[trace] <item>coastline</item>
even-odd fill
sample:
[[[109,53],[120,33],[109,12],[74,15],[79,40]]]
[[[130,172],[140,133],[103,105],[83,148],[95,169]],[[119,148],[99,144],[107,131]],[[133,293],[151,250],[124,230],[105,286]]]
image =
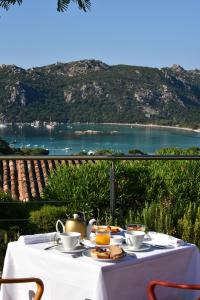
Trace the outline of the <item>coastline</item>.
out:
[[[157,128],[161,128],[172,129],[188,131],[199,133],[200,133],[200,128],[196,129],[194,129],[187,127],[172,126],[166,125],[151,124],[135,123],[126,123],[108,122],[102,122],[98,123],[92,122],[76,122],[68,123],[66,122],[65,124],[72,124],[93,124],[112,125],[126,126],[137,127],[142,127]],[[38,126],[32,126],[33,123],[39,121],[34,121],[30,123],[29,122],[21,123],[16,122],[15,125],[22,127],[22,126],[27,125],[34,127],[40,127]],[[0,122],[0,128],[5,128],[5,127],[13,125],[14,124],[8,123],[1,124]],[[63,124],[65,123],[61,122],[53,122],[53,124],[54,126]],[[48,122],[43,122],[43,126],[46,126],[46,123]]]
[[[137,127],[143,127],[158,128],[175,129],[181,130],[190,131],[198,133],[200,133],[200,128],[196,129],[194,129],[186,127],[172,126],[164,125],[150,124],[134,123],[97,123],[97,124],[114,125],[130,126]],[[94,122],[93,124],[95,124]]]

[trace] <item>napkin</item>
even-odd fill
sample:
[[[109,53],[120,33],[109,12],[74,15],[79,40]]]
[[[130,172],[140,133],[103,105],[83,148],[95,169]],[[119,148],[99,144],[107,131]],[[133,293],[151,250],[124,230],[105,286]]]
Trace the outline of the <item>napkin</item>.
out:
[[[161,233],[153,232],[148,232],[148,236],[152,239],[151,240],[147,242],[152,245],[164,247],[177,247],[182,246],[186,243],[182,240],[169,235]]]
[[[47,242],[56,241],[58,238],[59,237],[57,232],[54,232],[50,233],[44,233],[40,234],[28,235],[20,236],[18,240],[18,241],[23,243],[26,244],[30,244],[43,243]]]

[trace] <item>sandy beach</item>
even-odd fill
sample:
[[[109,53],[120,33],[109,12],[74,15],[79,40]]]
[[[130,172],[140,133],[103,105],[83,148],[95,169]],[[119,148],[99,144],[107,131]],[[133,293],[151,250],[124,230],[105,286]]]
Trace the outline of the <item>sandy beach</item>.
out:
[[[158,128],[162,128],[171,129],[182,130],[195,132],[200,133],[200,128],[196,129],[189,128],[185,127],[173,126],[162,125],[150,124],[132,123],[100,123],[98,124],[113,125],[119,125],[126,126],[139,127],[143,127]]]

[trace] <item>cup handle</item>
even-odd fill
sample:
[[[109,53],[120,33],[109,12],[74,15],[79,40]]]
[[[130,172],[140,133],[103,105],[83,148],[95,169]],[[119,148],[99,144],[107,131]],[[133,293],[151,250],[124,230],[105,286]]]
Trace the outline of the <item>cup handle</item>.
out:
[[[80,245],[80,239],[77,239],[75,246],[76,247]]]
[[[61,220],[57,220],[56,225],[56,230],[59,234],[60,232],[58,227],[59,223],[62,227],[64,233],[65,230],[65,227]]]
[[[127,238],[127,244],[131,246],[132,246],[132,243],[130,238]]]

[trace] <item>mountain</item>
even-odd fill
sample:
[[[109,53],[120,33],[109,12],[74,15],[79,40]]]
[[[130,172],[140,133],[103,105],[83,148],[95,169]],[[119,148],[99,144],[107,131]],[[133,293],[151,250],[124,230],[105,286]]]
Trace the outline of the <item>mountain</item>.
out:
[[[200,70],[185,70],[181,66],[177,65],[160,69],[156,68],[122,65],[117,65],[111,66],[97,60],[83,60],[67,63],[58,63],[41,67],[32,68],[26,70],[14,65],[0,65],[0,121],[13,122],[30,122],[34,120],[47,121],[51,120],[59,122],[91,122],[152,123],[168,125],[178,125],[182,126],[186,125],[194,128],[200,126]]]

